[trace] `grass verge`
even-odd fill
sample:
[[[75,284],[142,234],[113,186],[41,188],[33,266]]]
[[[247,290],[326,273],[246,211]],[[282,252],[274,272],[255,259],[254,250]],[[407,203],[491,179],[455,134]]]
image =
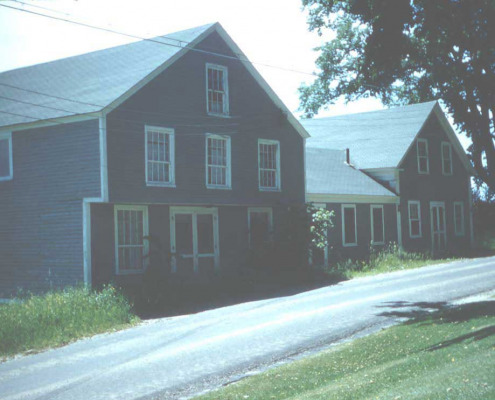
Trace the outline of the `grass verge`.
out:
[[[372,248],[368,259],[364,260],[349,260],[338,263],[328,269],[328,273],[338,273],[347,279],[373,275],[390,272],[418,268],[425,266],[454,261],[453,258],[434,259],[429,254],[408,252],[401,250],[396,244],[392,244],[378,251]]]
[[[81,287],[77,288],[68,288],[62,291],[51,292],[41,296],[32,296],[0,306],[0,357],[4,357],[27,351],[31,352],[62,345],[83,337],[121,328],[128,326],[139,321],[132,313],[130,305],[123,295],[109,285],[98,292]]]
[[[203,400],[264,400],[271,399],[316,400],[337,399],[341,400],[378,399],[400,400],[427,399],[439,399],[487,400],[495,398],[495,348],[494,344],[495,324],[495,301],[481,302],[450,307],[442,303],[395,304],[395,310],[386,314],[412,318],[409,322],[351,342],[322,353],[238,382],[218,391],[196,398]],[[410,306],[416,307],[416,311],[410,312]]]

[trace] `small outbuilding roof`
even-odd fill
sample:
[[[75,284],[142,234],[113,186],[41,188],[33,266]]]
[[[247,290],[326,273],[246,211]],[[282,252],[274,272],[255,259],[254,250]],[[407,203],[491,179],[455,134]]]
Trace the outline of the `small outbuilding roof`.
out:
[[[397,197],[396,195],[364,173],[346,163],[346,155],[345,151],[319,148],[306,148],[306,190],[307,194],[336,195],[369,196],[384,196]]]

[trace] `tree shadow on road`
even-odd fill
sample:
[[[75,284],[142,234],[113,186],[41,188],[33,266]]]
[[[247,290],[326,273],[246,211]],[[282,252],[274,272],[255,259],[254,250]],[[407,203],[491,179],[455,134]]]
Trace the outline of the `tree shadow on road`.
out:
[[[405,319],[405,324],[414,324],[418,326],[427,325],[439,325],[449,323],[463,323],[475,319],[495,316],[495,300],[484,301],[455,305],[445,302],[419,302],[397,301],[384,303],[376,307],[389,309],[378,314],[379,316]],[[424,349],[426,351],[435,351],[464,341],[473,340],[478,341],[489,337],[495,335],[495,325],[488,325],[463,335],[436,344]]]

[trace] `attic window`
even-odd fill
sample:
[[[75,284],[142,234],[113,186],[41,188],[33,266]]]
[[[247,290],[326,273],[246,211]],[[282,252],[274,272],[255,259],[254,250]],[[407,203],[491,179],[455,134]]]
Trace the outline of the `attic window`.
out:
[[[218,65],[206,64],[207,104],[207,113],[211,115],[228,116],[229,112],[228,85],[228,71],[226,67]]]
[[[428,174],[429,172],[429,168],[428,147],[428,143],[426,139],[418,139],[417,142],[417,153],[418,173],[421,174]]]
[[[452,175],[452,148],[451,144],[446,142],[442,142],[441,148],[442,164],[442,171],[443,175]]]
[[[10,132],[8,133],[0,133],[0,181],[12,180],[13,175],[12,149],[12,136]]]

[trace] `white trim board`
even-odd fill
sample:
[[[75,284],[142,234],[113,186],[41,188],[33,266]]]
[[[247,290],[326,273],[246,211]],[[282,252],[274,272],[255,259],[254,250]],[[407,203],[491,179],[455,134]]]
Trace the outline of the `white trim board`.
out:
[[[371,204],[369,203],[378,204],[399,204],[401,199],[397,196],[384,196],[362,195],[334,194],[322,194],[306,193],[306,202],[325,203],[360,203]]]

